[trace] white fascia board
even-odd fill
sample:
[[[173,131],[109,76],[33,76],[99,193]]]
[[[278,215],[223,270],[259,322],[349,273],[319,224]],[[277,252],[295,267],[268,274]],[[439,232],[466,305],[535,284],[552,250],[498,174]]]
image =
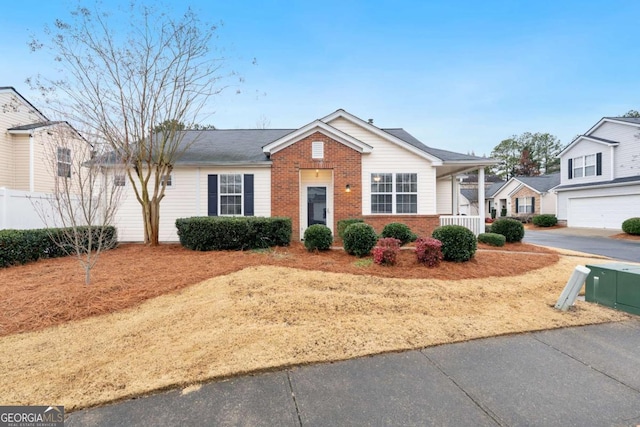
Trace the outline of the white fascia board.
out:
[[[301,128],[284,136],[277,140],[264,146],[262,151],[267,154],[272,154],[279,151],[316,132],[320,132],[333,139],[361,153],[372,153],[373,147],[325,123],[319,120],[316,120]]]
[[[319,120],[323,122],[328,122],[338,118],[343,118],[354,124],[358,125],[378,136],[404,148],[409,151],[432,162],[435,167],[443,164],[441,159],[436,157],[417,148],[403,140],[394,136],[359,118],[341,109],[339,109],[333,113]]]

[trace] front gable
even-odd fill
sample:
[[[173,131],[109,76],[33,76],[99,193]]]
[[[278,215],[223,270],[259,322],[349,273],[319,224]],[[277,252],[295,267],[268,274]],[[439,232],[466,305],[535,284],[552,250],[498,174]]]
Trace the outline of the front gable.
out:
[[[292,132],[264,146],[263,151],[269,156],[298,142],[305,139],[311,135],[319,133],[360,153],[370,153],[373,147],[344,132],[325,123],[319,120],[317,120]]]

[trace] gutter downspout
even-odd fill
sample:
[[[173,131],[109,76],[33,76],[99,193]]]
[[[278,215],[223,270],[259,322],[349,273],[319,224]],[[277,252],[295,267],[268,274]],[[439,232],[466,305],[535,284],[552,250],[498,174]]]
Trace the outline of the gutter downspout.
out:
[[[479,233],[485,233],[485,219],[486,215],[485,208],[485,173],[484,168],[478,168],[478,208],[480,219],[479,229]]]
[[[35,165],[35,161],[34,156],[35,158],[34,147],[34,139],[33,130],[31,130],[29,134],[29,190],[32,194],[35,190],[35,170],[34,172]]]

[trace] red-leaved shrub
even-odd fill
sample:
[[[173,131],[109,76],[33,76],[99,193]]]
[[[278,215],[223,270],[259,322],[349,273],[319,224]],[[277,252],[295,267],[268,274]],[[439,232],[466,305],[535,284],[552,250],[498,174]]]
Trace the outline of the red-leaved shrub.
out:
[[[377,246],[373,250],[373,259],[376,264],[381,265],[393,265],[396,263],[398,254],[399,254],[401,242],[399,239],[393,238],[383,238],[378,240]]]
[[[418,262],[423,263],[429,267],[434,267],[438,265],[443,258],[442,247],[442,241],[430,237],[418,238],[416,241],[416,247],[415,251]]]

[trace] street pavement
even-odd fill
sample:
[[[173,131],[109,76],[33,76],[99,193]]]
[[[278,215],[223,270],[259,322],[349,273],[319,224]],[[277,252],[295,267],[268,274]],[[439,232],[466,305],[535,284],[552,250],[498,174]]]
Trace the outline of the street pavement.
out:
[[[491,338],[331,363],[300,367],[204,384],[199,390],[184,394],[179,389],[72,413],[66,422],[66,426],[457,426],[638,426],[640,420],[640,317],[628,321]]]
[[[640,317],[634,316],[629,321],[490,338],[331,363],[297,367],[203,384],[199,389],[186,393],[179,389],[74,412],[66,420],[66,426],[505,426],[640,426]],[[556,229],[561,231],[527,231],[524,240],[531,243],[597,254],[622,260],[640,262],[640,243],[606,238],[612,231],[600,231],[596,237],[593,231]]]
[[[640,262],[640,241],[633,240],[615,239],[608,237],[621,232],[621,230],[588,229],[576,228],[559,228],[542,231],[527,229],[524,237],[523,242],[539,245],[565,249],[604,256],[624,261]]]

